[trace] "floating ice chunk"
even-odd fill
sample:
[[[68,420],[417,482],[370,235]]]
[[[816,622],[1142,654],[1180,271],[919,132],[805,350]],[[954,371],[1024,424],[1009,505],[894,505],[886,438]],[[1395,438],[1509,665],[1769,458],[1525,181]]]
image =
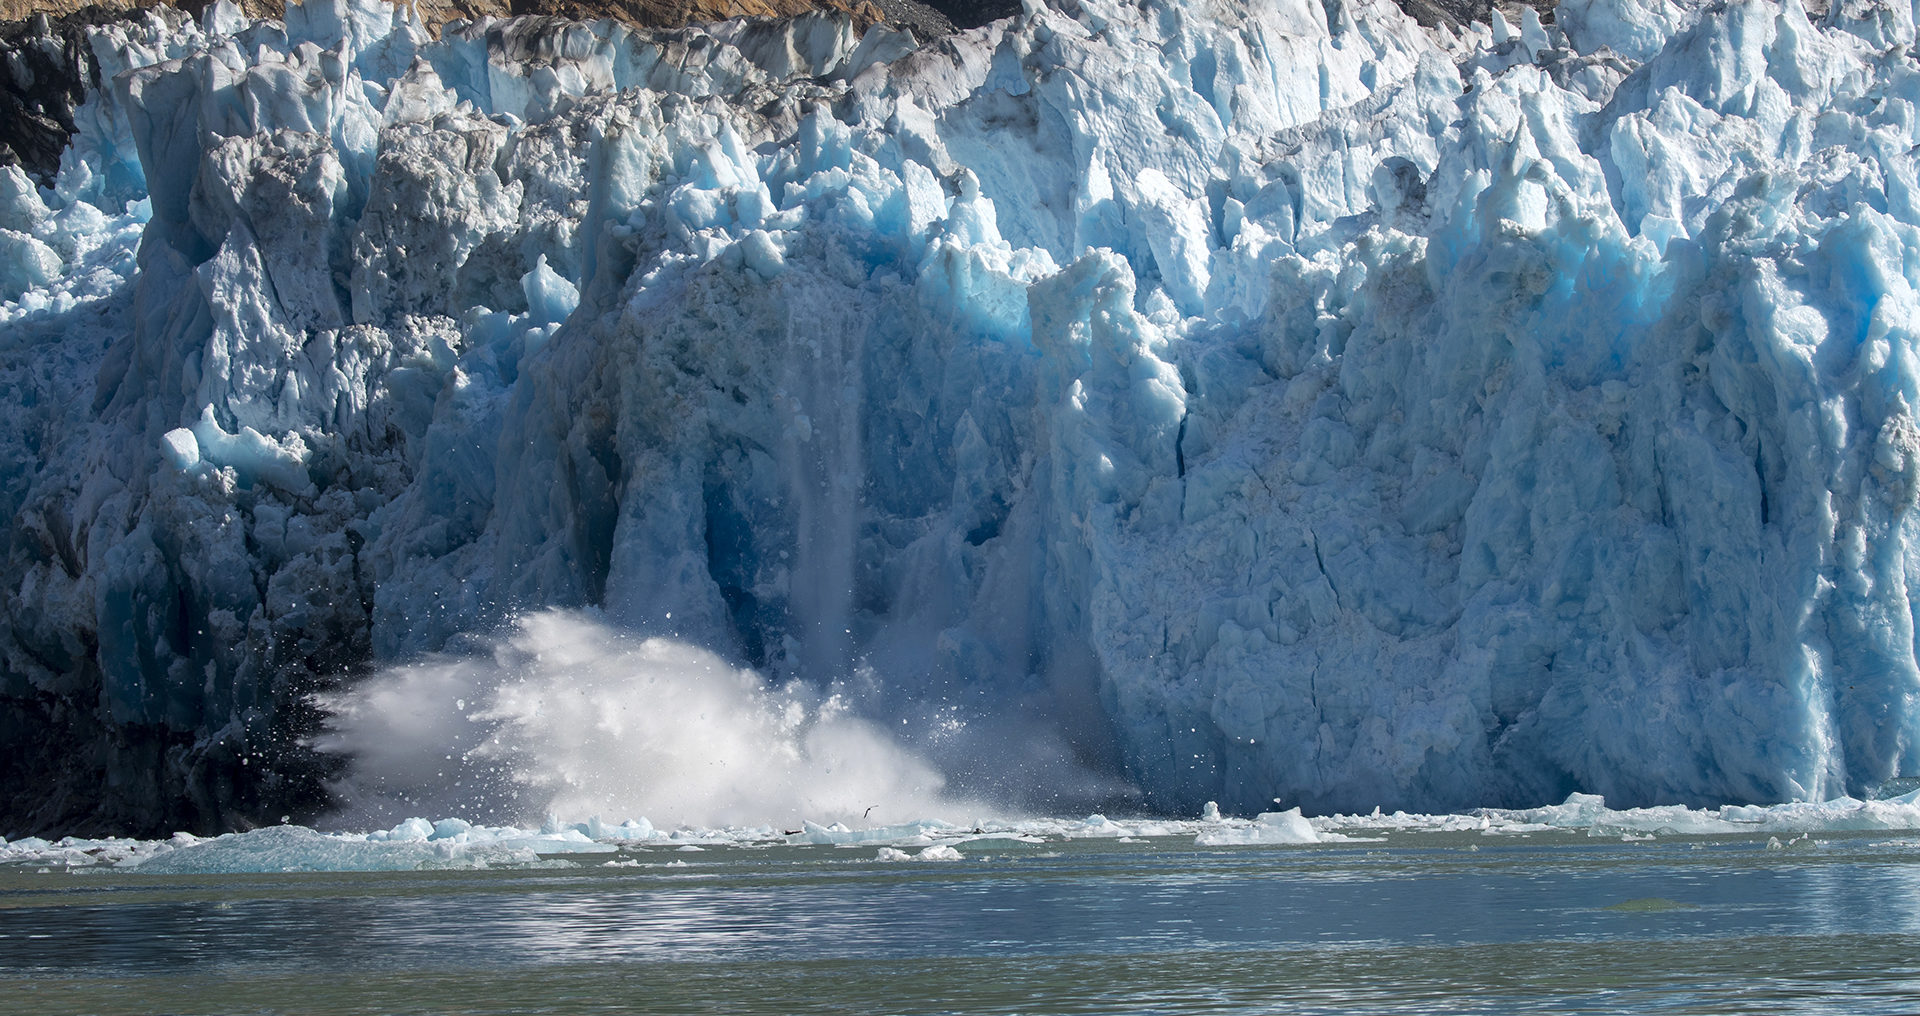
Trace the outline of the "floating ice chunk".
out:
[[[1203,831],[1194,839],[1197,846],[1211,846],[1278,844],[1310,844],[1320,842],[1324,839],[1297,807],[1281,812],[1260,813],[1252,823],[1235,823]]]
[[[424,818],[410,817],[386,832],[382,839],[398,841],[418,840],[422,841],[430,839],[434,832],[434,825]]]
[[[1144,837],[1188,837],[1198,846],[1303,845],[1373,841],[1387,833],[1503,836],[1578,835],[1633,841],[1667,836],[1747,834],[1754,845],[1771,836],[1785,847],[1815,846],[1814,836],[1827,831],[1920,830],[1920,800],[1842,801],[1761,807],[1608,809],[1587,798],[1547,809],[1485,810],[1471,814],[1424,815],[1399,812],[1302,818],[1298,809],[1264,814],[1256,819],[1134,821],[1129,835],[1112,837],[1113,842],[1137,842]],[[570,854],[605,854],[607,841],[642,838],[627,834],[590,838],[592,822],[542,831],[417,818],[371,833],[319,833],[296,826],[204,839],[182,833],[168,840],[24,838],[0,842],[0,866],[45,866],[59,870],[93,867],[141,868],[156,873],[179,871],[206,872],[356,870],[407,870],[454,867],[523,867],[549,863]],[[879,831],[896,835],[880,842],[855,840],[844,828],[817,842],[823,847],[859,842],[870,844],[881,861],[957,860],[958,847],[972,842],[984,849],[1015,849],[1073,835],[1090,824],[1085,820],[1029,818],[1014,820],[977,820],[966,833],[909,825]],[[769,827],[730,827],[673,833],[676,849],[688,852],[729,844],[744,849],[809,841],[785,837]],[[616,827],[601,825],[602,832],[634,831],[638,822]],[[1561,825],[1533,821],[1556,816]]]
[[[932,845],[924,848],[917,854],[910,854],[906,851],[895,847],[887,846],[882,847],[877,851],[876,860],[886,862],[913,860],[926,861],[957,861],[963,859],[963,855],[953,847],[946,845]]]
[[[1095,813],[1078,823],[1067,825],[1059,830],[1060,834],[1073,839],[1086,838],[1090,839],[1107,838],[1116,838],[1133,835],[1133,829],[1114,822],[1104,815]]]
[[[891,843],[928,842],[933,835],[947,832],[951,827],[944,822],[928,821],[892,825],[858,830],[852,829],[841,823],[825,826],[807,820],[799,834],[786,837],[788,842],[818,844],[852,844],[882,842]]]
[[[634,820],[628,820],[618,825],[609,825],[602,821],[599,816],[593,816],[585,825],[584,834],[594,841],[636,841],[653,839],[663,835],[644,817]]]
[[[1515,813],[1526,820],[1548,825],[1571,826],[1589,826],[1611,814],[1611,810],[1606,807],[1604,796],[1600,795],[1574,792],[1561,804]]]
[[[434,823],[429,840],[447,840],[456,838],[467,834],[473,830],[473,824],[462,819],[456,818],[447,818]]]
[[[364,837],[324,834],[299,826],[278,826],[213,838],[160,854],[135,866],[135,870],[148,874],[417,870],[421,868],[486,866],[486,857],[449,844],[430,844],[422,840],[375,841]],[[493,859],[522,863],[537,860],[531,851],[499,851]]]

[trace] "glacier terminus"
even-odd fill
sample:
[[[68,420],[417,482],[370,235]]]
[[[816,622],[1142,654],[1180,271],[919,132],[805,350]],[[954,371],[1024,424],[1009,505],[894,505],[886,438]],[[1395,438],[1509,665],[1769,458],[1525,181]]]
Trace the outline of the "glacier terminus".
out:
[[[1576,0],[1462,29],[1424,28],[1387,0],[1030,0],[1020,15],[934,40],[832,14],[655,30],[535,18],[450,23],[438,36],[380,0],[317,0],[257,22],[222,0],[196,18],[158,7],[89,35],[97,72],[56,175],[0,167],[0,817],[9,828],[211,829],[319,811],[340,761],[322,750],[323,702],[364,674],[554,632],[683,643],[703,662],[851,706],[967,792],[994,795],[1022,763],[994,747],[1017,742],[1106,777],[1148,811],[1444,809],[1553,804],[1581,791],[1618,806],[1821,802],[1920,772],[1920,669],[1914,641],[1920,483],[1920,73],[1911,0]]]

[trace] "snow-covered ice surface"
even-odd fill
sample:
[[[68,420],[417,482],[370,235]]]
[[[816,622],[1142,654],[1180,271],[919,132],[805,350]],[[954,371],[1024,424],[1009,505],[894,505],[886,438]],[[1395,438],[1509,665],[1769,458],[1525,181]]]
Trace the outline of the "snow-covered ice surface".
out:
[[[92,37],[103,75],[52,193],[0,169],[0,515],[7,523],[0,686],[23,814],[108,786],[98,813],[151,824],[283,811],[304,698],[346,666],[409,661],[542,608],[589,608],[618,631],[679,639],[782,684],[838,689],[966,790],[1037,784],[1075,759],[1124,772],[1155,809],[1256,811],[1276,796],[1316,811],[1530,804],[1590,791],[1622,803],[1820,802],[1920,770],[1912,597],[1920,449],[1914,358],[1920,262],[1913,6],[1906,0],[1850,0],[1813,19],[1797,3],[1569,0],[1554,19],[1430,36],[1385,1],[1069,0],[927,46],[827,17],[644,34],[615,25],[481,22],[430,41],[406,12],[333,0],[253,24],[221,2],[195,24],[166,9]]]
[[[417,817],[372,833],[322,832],[291,824],[208,838],[179,833],[167,840],[65,838],[0,840],[0,866],[37,870],[134,870],[150,874],[185,874],[598,867],[683,867],[690,852],[711,849],[761,850],[779,847],[863,848],[837,851],[826,859],[851,862],[983,860],[1083,839],[1210,848],[1378,844],[1419,845],[1401,834],[1477,834],[1490,844],[1557,834],[1647,841],[1677,837],[1766,837],[1769,849],[1834,834],[1920,831],[1920,793],[1892,799],[1690,809],[1681,806],[1611,809],[1599,796],[1576,794],[1559,805],[1527,809],[1486,809],[1447,815],[1392,813],[1304,818],[1298,808],[1245,819],[1208,814],[1202,819],[1138,818],[984,818],[958,824],[937,819],[862,828],[806,822],[797,829],[762,826],[661,829],[643,818],[614,825],[600,821],[529,828],[478,825],[456,818],[433,822]]]

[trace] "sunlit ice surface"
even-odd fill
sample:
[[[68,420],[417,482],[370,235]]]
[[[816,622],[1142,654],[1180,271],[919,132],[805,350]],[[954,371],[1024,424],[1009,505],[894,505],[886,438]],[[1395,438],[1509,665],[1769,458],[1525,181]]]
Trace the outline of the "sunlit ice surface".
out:
[[[27,727],[24,797],[104,796],[101,815],[163,816],[145,777],[256,821],[302,806],[246,807],[280,717],[344,666],[413,660],[544,605],[595,606],[629,630],[693,642],[780,679],[837,682],[870,665],[898,709],[965,696],[1031,704],[1165,811],[1260,810],[1277,794],[1320,811],[1542,804],[1581,788],[1623,803],[1824,800],[1920,771],[1920,687],[1912,611],[1920,497],[1920,223],[1913,4],[1568,0],[1555,15],[1430,33],[1389,2],[1063,1],[928,45],[827,17],[659,34],[539,20],[428,33],[405,7],[317,0],[269,23],[217,4],[200,19],[156,14],[91,36],[101,73],[55,188],[0,170],[0,518],[21,520],[4,571],[6,696],[83,724]],[[822,687],[798,724],[852,746]],[[531,730],[534,700],[493,698],[482,711]],[[79,730],[100,764],[68,767]],[[184,745],[179,766],[152,767],[158,745]],[[756,711],[786,745],[784,705]],[[498,820],[439,799],[424,812]],[[907,745],[969,795],[927,744]]]

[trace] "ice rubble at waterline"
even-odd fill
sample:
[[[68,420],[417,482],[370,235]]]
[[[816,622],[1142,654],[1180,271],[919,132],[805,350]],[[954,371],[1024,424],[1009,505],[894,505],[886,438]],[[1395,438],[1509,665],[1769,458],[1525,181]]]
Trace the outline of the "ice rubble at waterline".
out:
[[[1246,819],[1213,814],[1200,818],[977,819],[967,825],[930,820],[864,828],[808,823],[799,831],[767,826],[659,829],[643,818],[623,822],[549,823],[543,828],[480,825],[457,819],[410,818],[392,828],[367,832],[321,832],[292,824],[209,838],[180,833],[168,840],[41,838],[0,841],[0,872],[12,868],[41,872],[131,871],[152,875],[266,872],[322,872],[605,867],[668,870],[705,864],[704,851],[812,847],[829,851],[805,856],[830,862],[966,861],[981,863],[1051,856],[1049,849],[1078,839],[1149,845],[1135,849],[1321,847],[1356,849],[1387,843],[1478,849],[1463,833],[1493,844],[1571,836],[1642,841],[1709,836],[1776,847],[1821,848],[1833,834],[1920,830],[1920,794],[1882,801],[1842,800],[1769,806],[1610,808],[1596,795],[1575,794],[1562,804],[1530,809],[1482,809],[1472,814],[1436,815],[1382,814],[1303,817],[1297,808]],[[1447,839],[1406,839],[1407,835],[1455,834]]]
[[[125,814],[181,794],[210,814],[242,806],[246,760],[289,736],[280,721],[341,658],[401,662],[538,608],[591,606],[622,631],[681,639],[785,682],[874,675],[860,706],[872,716],[1047,716],[1066,751],[1117,766],[1157,809],[1257,811],[1276,795],[1314,811],[1541,802],[1583,789],[1625,803],[1823,800],[1919,768],[1910,566],[1920,441],[1912,416],[1917,243],[1913,9],[1847,1],[1812,19],[1798,4],[1576,0],[1555,17],[1431,36],[1386,3],[1084,2],[1031,11],[933,45],[823,17],[645,35],[616,26],[483,23],[429,41],[407,14],[369,3],[316,3],[256,24],[217,3],[197,25],[161,11],[93,36],[103,73],[54,190],[0,169],[0,263],[7,425],[0,428],[0,510],[11,522],[1,689],[28,732],[46,702],[87,717],[89,769],[46,750],[47,783],[109,780]]]

